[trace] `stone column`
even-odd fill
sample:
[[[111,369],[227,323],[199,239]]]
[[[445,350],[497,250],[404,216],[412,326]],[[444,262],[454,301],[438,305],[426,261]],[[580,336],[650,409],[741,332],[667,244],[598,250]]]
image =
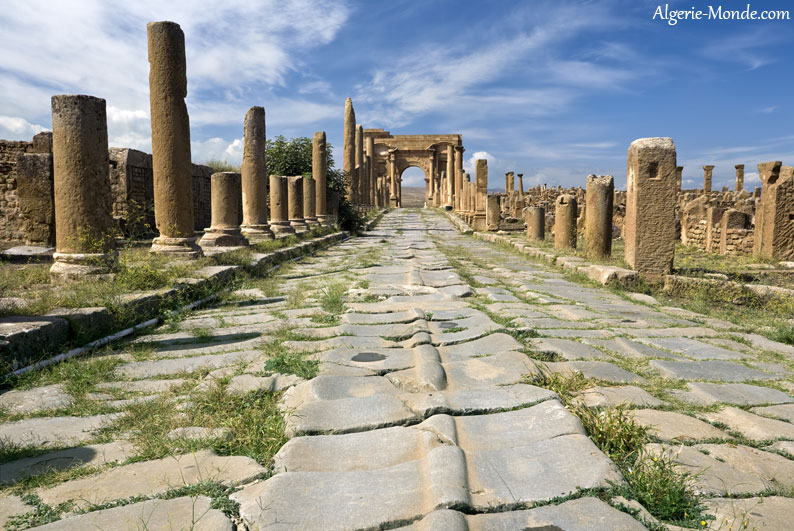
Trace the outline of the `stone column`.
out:
[[[347,197],[351,204],[355,204],[355,197],[357,193],[357,185],[355,177],[355,152],[356,120],[352,100],[347,98],[345,104],[344,136],[343,141],[343,168],[345,183]]]
[[[269,177],[270,207],[270,226],[272,230],[277,238],[284,237],[296,232],[290,225],[288,211],[288,188],[287,177],[272,175]]]
[[[577,202],[575,196],[568,194],[563,194],[557,197],[555,206],[554,245],[555,249],[576,249],[577,239],[576,223],[577,215]]]
[[[318,220],[316,216],[316,184],[313,178],[309,177],[303,177],[303,214],[304,220],[309,229],[312,229],[319,226]]]
[[[389,191],[389,197],[391,206],[395,208],[398,207],[397,187],[395,161],[396,157],[395,153],[397,150],[393,148],[388,150],[388,169]]]
[[[745,164],[736,164],[735,166],[736,174],[736,178],[735,191],[740,193],[743,189],[744,179],[744,172]]]
[[[109,273],[117,257],[114,238],[115,228],[112,216],[112,200],[109,176],[108,138],[105,100],[85,95],[59,95],[52,98],[54,202],[56,247],[53,264],[50,270],[51,282],[58,283],[86,276]]]
[[[488,172],[487,159],[476,159],[476,175],[474,205],[474,217],[472,221],[472,229],[481,231],[485,229],[485,199],[487,195]]]
[[[499,227],[500,217],[501,212],[499,202],[499,196],[492,194],[487,196],[486,201],[487,201],[486,208],[486,230],[491,231],[498,231]]]
[[[364,170],[364,159],[363,130],[363,126],[359,124],[360,125],[356,125],[355,134],[355,157],[354,161],[355,165],[355,172],[356,188],[358,192],[355,197],[354,205],[355,204],[362,206],[365,204],[364,198],[366,195],[366,183],[363,178]]]
[[[46,152],[29,152],[20,154],[17,159],[16,178],[16,188],[19,211],[22,219],[26,245],[46,247],[52,247],[55,242],[55,222],[54,199],[53,164],[51,132],[37,134],[48,136],[49,140]]]
[[[631,267],[641,273],[655,275],[667,274],[672,270],[676,239],[675,207],[676,203],[676,155],[675,146],[671,138],[644,138],[633,141],[628,150],[627,167],[626,213],[624,222],[625,260]]]
[[[610,175],[604,176],[588,175],[586,184],[585,217],[585,227],[584,231],[585,243],[585,255],[592,259],[603,259],[611,256],[613,207],[614,197],[614,178]]]
[[[376,171],[375,164],[376,166],[376,156],[374,150],[374,138],[368,135],[365,139],[365,149],[368,162],[368,173],[367,178],[369,183],[368,187],[369,191],[369,199],[368,203],[373,207],[377,207],[377,194]]]
[[[527,239],[531,241],[543,241],[545,238],[545,208],[541,206],[530,206],[527,210]]]
[[[463,185],[463,152],[466,150],[461,146],[455,146],[455,199],[455,207],[459,212],[461,209],[461,204]]]
[[[152,131],[152,154],[156,226],[160,234],[153,242],[151,252],[171,255],[191,259],[202,255],[196,241],[193,210],[193,182],[191,162],[189,118],[184,100],[187,94],[186,65],[184,35],[179,25],[172,22],[154,22],[147,25],[150,99],[150,111]]]
[[[523,199],[524,195],[523,176],[523,174],[519,173],[518,175],[517,173],[518,179],[518,189],[519,197]]]
[[[429,187],[426,193],[426,202],[432,206],[435,206],[437,201],[436,192],[436,182],[437,178],[436,171],[436,152],[433,148],[428,150],[430,155],[429,166]]]
[[[446,151],[447,160],[446,163],[446,179],[447,179],[443,206],[453,206],[455,172],[454,159],[454,152],[455,154],[454,146],[448,144]]]
[[[505,174],[505,193],[509,197],[511,193],[514,189],[515,180],[514,176],[514,172],[510,171]]]
[[[250,241],[273,239],[274,235],[268,224],[267,219],[268,178],[266,174],[265,148],[266,140],[265,108],[254,106],[246,113],[244,124],[244,150],[241,170],[242,204],[243,222],[240,230]]]
[[[288,217],[290,226],[299,234],[308,231],[308,226],[305,221],[304,217],[303,184],[303,176],[293,176],[288,178],[288,191],[287,195],[288,211]]]
[[[446,177],[446,173],[443,169],[438,175],[438,177],[435,182],[436,184],[435,189],[433,194],[434,202],[434,206],[439,207],[443,205],[443,182]]]
[[[312,164],[312,174],[315,182],[316,202],[316,213],[318,221],[323,227],[330,227],[333,223],[327,207],[327,157],[326,132],[316,132],[313,137]]]
[[[219,172],[211,175],[211,227],[205,230],[205,234],[199,242],[201,246],[214,247],[236,247],[248,245],[248,241],[243,237],[239,223],[238,218],[242,196],[241,185],[241,174],[234,172]]]
[[[704,171],[704,184],[703,189],[704,193],[710,193],[712,189],[712,174],[714,165],[705,165],[702,167]]]
[[[682,176],[683,166],[676,166],[676,190],[679,191],[682,189]]]
[[[777,184],[780,179],[782,166],[782,161],[760,162],[757,167],[760,179],[762,183],[760,201],[757,205],[755,214],[754,237],[754,254],[766,258],[774,257],[773,249],[777,196]],[[56,235],[57,233],[57,219],[56,221]]]

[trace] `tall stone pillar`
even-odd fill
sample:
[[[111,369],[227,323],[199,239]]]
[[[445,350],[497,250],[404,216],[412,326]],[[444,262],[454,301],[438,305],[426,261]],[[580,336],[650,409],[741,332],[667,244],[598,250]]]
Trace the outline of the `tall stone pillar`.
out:
[[[266,140],[265,108],[254,106],[246,113],[244,124],[244,150],[241,170],[243,223],[240,231],[251,241],[273,239],[274,235],[268,224],[267,219],[268,178],[266,172],[265,150]]]
[[[303,214],[304,220],[309,229],[312,229],[320,226],[316,214],[316,184],[313,178],[306,176],[308,177],[303,177]]]
[[[355,157],[354,161],[355,165],[355,172],[356,188],[358,191],[354,203],[361,206],[365,203],[364,198],[367,194],[366,183],[363,177],[364,171],[364,153],[363,126],[359,124],[360,125],[356,125],[355,134]]]
[[[704,175],[704,184],[703,189],[704,193],[710,193],[712,189],[712,173],[715,166],[713,165],[703,165]]]
[[[682,188],[682,178],[683,166],[676,166],[676,191],[680,191]]]
[[[492,194],[487,196],[486,201],[486,230],[491,231],[498,231],[499,229],[500,216],[501,212],[499,202],[499,196]]]
[[[56,230],[56,247],[53,264],[50,270],[51,282],[58,283],[86,276],[109,273],[116,259],[111,188],[109,177],[108,137],[107,130],[106,103],[104,99],[83,95],[60,95],[52,97],[52,140],[54,187],[54,207]]]
[[[376,170],[375,166],[376,164],[376,156],[374,150],[374,138],[371,136],[367,136],[365,140],[365,148],[367,160],[369,161],[368,166],[368,173],[367,177],[369,184],[368,188],[369,190],[369,194],[368,203],[373,207],[377,207],[377,193]]]
[[[319,223],[324,227],[329,227],[334,223],[327,208],[327,157],[326,132],[316,132],[313,137],[312,150],[312,174],[315,181],[316,201],[316,212]]]
[[[396,161],[396,149],[393,148],[388,150],[388,169],[389,191],[389,197],[391,206],[395,208],[398,207],[397,184],[396,169],[395,165]]]
[[[527,239],[531,241],[543,241],[545,238],[545,208],[541,206],[532,206],[527,208]]]
[[[248,241],[243,237],[239,223],[238,218],[242,196],[241,185],[241,174],[234,172],[219,172],[211,175],[211,227],[205,230],[205,234],[199,242],[201,246],[214,247],[236,247],[248,245]]]
[[[446,185],[443,206],[453,206],[455,172],[454,159],[455,150],[453,145],[448,145],[446,151]]]
[[[284,237],[296,232],[290,225],[288,209],[288,178],[271,174],[269,178],[270,206],[270,226],[272,230],[277,238]]]
[[[517,174],[518,180],[518,189],[519,197],[523,199],[524,195],[523,176],[522,172]]]
[[[624,222],[625,260],[633,269],[645,274],[660,275],[669,273],[673,266],[676,237],[675,209],[676,201],[676,155],[675,146],[671,138],[644,138],[633,141],[628,150],[627,169],[626,214]]]
[[[186,64],[184,35],[179,25],[173,22],[152,22],[147,25],[151,125],[152,129],[152,155],[156,225],[160,235],[153,241],[151,252],[189,258],[201,257],[201,250],[196,241],[193,210],[193,182],[191,162],[189,118],[184,100],[187,94]]]
[[[511,193],[514,189],[514,172],[510,171],[505,174],[505,192],[509,197]]]
[[[356,123],[355,114],[351,98],[347,98],[345,104],[345,112],[343,146],[343,168],[345,183],[347,197],[351,204],[355,204],[357,192],[357,185],[355,177],[355,151]]]
[[[587,177],[586,190],[585,227],[584,233],[585,241],[585,253],[588,258],[595,259],[607,258],[611,256],[613,207],[614,197],[614,180],[611,175],[603,176],[590,175]]]
[[[461,204],[463,185],[463,152],[466,150],[461,146],[455,146],[455,207],[459,212],[461,209]]]
[[[296,233],[302,233],[307,231],[308,227],[304,219],[303,180],[303,176],[293,176],[288,178],[288,188],[287,198],[288,210],[288,217],[290,226],[294,229]]]
[[[777,184],[780,179],[782,166],[782,161],[771,161],[758,164],[758,172],[762,184],[760,201],[756,209],[755,216],[754,239],[754,254],[761,257],[770,258],[774,256],[773,250],[777,197]]]
[[[436,186],[433,195],[434,200],[434,204],[437,208],[443,205],[443,182],[446,177],[446,173],[443,169],[438,175],[438,177],[435,182]]]
[[[555,205],[554,246],[557,249],[576,249],[577,241],[577,202],[575,196],[568,194],[563,194],[557,197]]]
[[[736,174],[736,178],[735,191],[740,193],[743,189],[744,179],[744,172],[745,164],[736,164],[735,166]]]
[[[436,160],[436,151],[433,149],[429,149],[430,158],[429,163],[429,186],[426,195],[426,202],[432,206],[437,206],[436,183],[437,179]]]
[[[472,226],[473,230],[481,231],[485,229],[485,199],[487,195],[488,174],[487,159],[476,159],[476,175],[474,205],[474,217],[472,221]]]

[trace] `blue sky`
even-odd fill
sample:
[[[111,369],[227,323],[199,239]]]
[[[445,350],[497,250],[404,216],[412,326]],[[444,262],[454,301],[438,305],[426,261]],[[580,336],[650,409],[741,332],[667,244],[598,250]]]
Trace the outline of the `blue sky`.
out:
[[[308,136],[325,129],[340,163],[344,99],[352,96],[360,124],[402,134],[462,133],[469,168],[475,156],[488,158],[492,187],[502,185],[505,171],[524,172],[524,184],[583,185],[587,173],[614,174],[618,188],[625,188],[626,149],[633,139],[652,136],[673,137],[687,188],[701,184],[703,164],[715,164],[714,186],[733,185],[735,163],[747,164],[747,187],[758,185],[756,163],[770,159],[794,163],[794,138],[791,88],[794,75],[794,21],[683,20],[673,26],[653,16],[659,3],[639,0],[591,1],[367,1],[209,0],[177,2],[142,0],[136,2],[7,0],[0,16],[0,139],[28,139],[38,130],[51,128],[50,95],[65,93],[86,93],[107,99],[111,145],[150,150],[146,22],[171,19],[181,24],[186,36],[192,150],[195,163],[216,157],[239,163],[242,153],[242,120],[251,105],[266,107],[269,135]],[[746,9],[747,2],[688,2],[667,2],[671,9]],[[794,10],[791,2],[751,1],[751,10]],[[408,170],[406,183],[417,186],[422,178],[420,170]]]

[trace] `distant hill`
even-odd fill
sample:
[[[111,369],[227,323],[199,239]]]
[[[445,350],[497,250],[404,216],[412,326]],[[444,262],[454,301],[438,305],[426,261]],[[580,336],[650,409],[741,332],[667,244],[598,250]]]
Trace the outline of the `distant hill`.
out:
[[[410,187],[402,186],[402,207],[423,207],[425,200],[425,187]]]

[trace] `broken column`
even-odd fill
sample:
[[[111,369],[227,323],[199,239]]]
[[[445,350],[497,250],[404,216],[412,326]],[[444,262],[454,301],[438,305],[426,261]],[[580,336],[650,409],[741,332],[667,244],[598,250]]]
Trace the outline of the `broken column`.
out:
[[[211,175],[211,226],[206,230],[204,235],[199,242],[201,246],[214,247],[238,247],[248,245],[248,241],[242,234],[238,219],[242,197],[241,174],[234,172],[219,172]]]
[[[555,249],[576,249],[577,239],[576,225],[577,213],[577,202],[575,196],[568,194],[563,194],[558,196],[555,205],[554,245]]]
[[[316,213],[318,221],[323,227],[327,227],[332,226],[333,222],[328,210],[327,203],[327,157],[326,132],[316,132],[313,137],[312,150],[312,173],[315,183],[316,205]]]
[[[704,182],[703,191],[707,194],[711,192],[712,188],[712,173],[715,166],[713,165],[703,165],[704,175]]]
[[[758,169],[762,184],[761,198],[755,216],[754,253],[764,258],[773,258],[779,260],[794,260],[794,167],[782,165],[781,161],[758,163]]]
[[[447,146],[446,153],[447,158],[446,163],[446,186],[443,206],[451,208],[453,204],[454,194],[455,168],[454,164],[455,164],[454,158],[455,148],[451,144]]]
[[[476,159],[476,174],[474,186],[475,193],[473,199],[474,215],[471,223],[473,230],[481,231],[485,229],[485,203],[487,195],[488,172],[487,159]]]
[[[487,196],[486,201],[487,201],[486,210],[486,230],[491,231],[495,231],[499,230],[500,214],[499,196],[492,194]]]
[[[357,125],[355,131],[355,155],[354,162],[355,166],[354,177],[356,181],[355,189],[358,191],[355,197],[354,203],[362,206],[365,204],[366,188],[366,183],[363,177],[364,171],[364,156],[363,133],[363,125]]]
[[[61,95],[52,97],[54,204],[56,231],[56,248],[50,274],[53,283],[65,281],[86,276],[108,273],[114,264],[116,257],[114,236],[115,230],[112,214],[112,197],[108,170],[109,166],[106,103],[104,99],[83,95]]]
[[[268,214],[267,202],[268,196],[268,178],[266,174],[266,164],[265,155],[266,135],[265,112],[264,107],[254,106],[246,114],[244,124],[244,150],[241,171],[242,205],[243,222],[241,228],[241,233],[251,241],[273,239],[274,235],[267,222]]]
[[[610,175],[604,176],[588,175],[586,185],[585,216],[585,227],[584,231],[585,243],[585,254],[588,258],[595,259],[607,258],[611,255],[612,235],[612,225],[614,194],[614,178]]]
[[[288,178],[288,191],[287,195],[288,211],[288,217],[290,226],[294,229],[296,233],[301,233],[306,232],[308,228],[303,215],[303,176],[293,176]]]
[[[46,247],[52,247],[55,242],[55,223],[53,175],[52,140],[52,132],[43,132],[34,136],[33,143],[34,148],[39,144],[37,151],[20,154],[17,160],[16,181],[16,188],[18,204],[23,224],[26,245]]]
[[[387,165],[389,188],[389,195],[390,205],[394,208],[399,207],[397,194],[398,192],[397,188],[396,167],[395,168],[396,161],[396,153],[397,149],[393,148],[389,148],[387,157],[388,159]]]
[[[682,189],[682,178],[683,166],[677,166],[676,169],[676,190],[679,191]]]
[[[196,242],[193,211],[193,181],[191,163],[189,118],[184,100],[187,94],[186,68],[184,34],[178,24],[171,22],[154,22],[147,25],[148,44],[150,103],[155,214],[156,225],[160,235],[153,241],[151,252],[172,255],[176,257],[191,258],[201,256],[201,251]]]
[[[367,174],[369,197],[368,203],[373,207],[377,207],[377,187],[375,166],[376,164],[376,158],[374,150],[374,138],[371,136],[367,136],[365,140],[365,154],[367,162]]]
[[[676,238],[675,208],[676,202],[676,155],[675,146],[671,138],[644,138],[633,141],[628,150],[627,170],[626,214],[624,220],[625,260],[633,269],[645,274],[665,274],[671,272],[673,264]]]
[[[527,239],[531,241],[543,241],[545,238],[545,208],[541,206],[531,206],[527,208]]]
[[[288,188],[287,177],[272,175],[269,178],[270,212],[270,226],[276,237],[285,237],[296,232],[290,225],[288,213]]]
[[[459,212],[461,209],[461,204],[463,185],[463,152],[466,150],[461,146],[455,146],[455,187],[455,207]]]
[[[517,174],[518,180],[518,189],[519,197],[522,198],[524,197],[523,176],[523,174],[519,173]]]
[[[303,178],[303,214],[304,220],[309,229],[312,229],[320,226],[316,214],[316,201],[315,182],[313,178],[307,176]]]
[[[735,166],[736,174],[735,191],[740,193],[743,189],[744,179],[744,172],[745,164],[736,164]]]
[[[356,128],[356,119],[351,98],[347,98],[345,104],[344,136],[343,141],[343,168],[346,191],[348,199],[351,203],[355,203],[355,199],[357,192],[357,185],[355,177],[355,150]]]

